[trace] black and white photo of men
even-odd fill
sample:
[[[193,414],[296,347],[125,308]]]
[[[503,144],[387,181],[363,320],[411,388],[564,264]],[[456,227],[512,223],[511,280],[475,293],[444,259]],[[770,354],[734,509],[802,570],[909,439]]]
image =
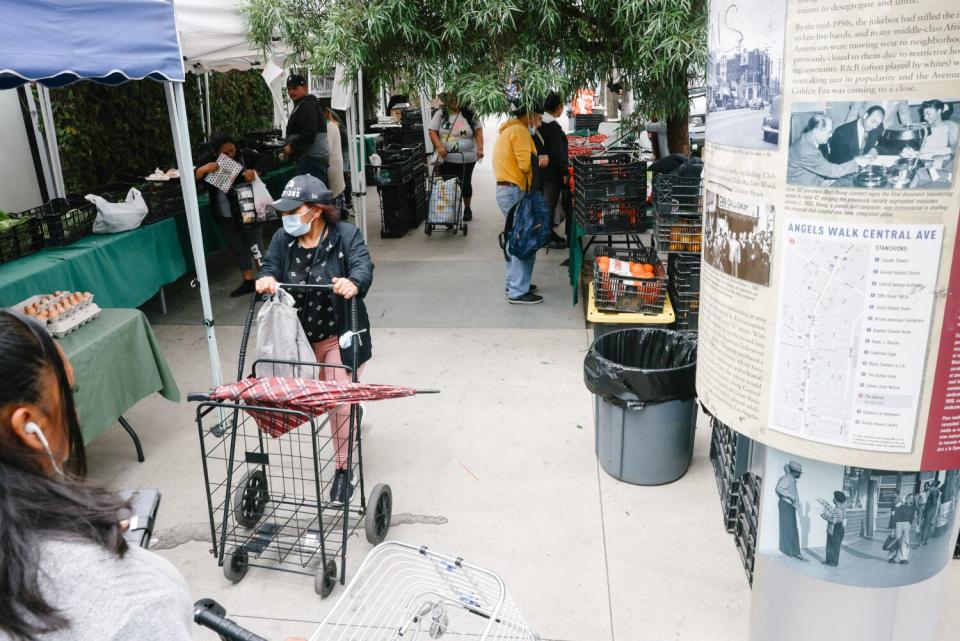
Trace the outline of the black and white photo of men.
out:
[[[715,268],[738,279],[765,286],[769,285],[772,248],[773,244],[773,206],[748,203],[732,198],[728,198],[707,190],[703,245],[704,261]]]
[[[929,99],[844,102],[801,102],[792,104],[786,183],[799,186],[846,187],[873,189],[950,189],[953,183],[960,126],[960,100]]]
[[[710,3],[708,34],[710,56],[707,65],[707,106],[706,143],[773,151],[778,149],[780,115],[782,70],[785,30],[786,0],[715,0]]]

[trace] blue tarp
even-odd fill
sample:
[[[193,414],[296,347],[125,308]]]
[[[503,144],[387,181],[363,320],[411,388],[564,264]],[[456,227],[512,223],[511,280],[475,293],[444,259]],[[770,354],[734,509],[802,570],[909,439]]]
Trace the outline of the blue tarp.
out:
[[[2,0],[0,15],[0,89],[7,89],[29,82],[39,82],[49,87],[61,87],[83,79],[113,85],[136,79],[184,81],[184,72],[172,0]]]

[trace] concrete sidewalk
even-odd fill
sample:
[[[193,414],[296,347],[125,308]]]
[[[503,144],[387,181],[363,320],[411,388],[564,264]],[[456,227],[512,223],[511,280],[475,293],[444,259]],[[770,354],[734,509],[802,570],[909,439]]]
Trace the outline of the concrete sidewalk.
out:
[[[580,307],[572,308],[562,251],[539,256],[533,277],[547,301],[539,306],[510,306],[504,301],[502,257],[495,239],[503,223],[493,199],[494,183],[489,160],[476,170],[474,216],[468,237],[412,232],[404,239],[380,240],[376,192],[371,189],[369,243],[377,269],[369,298],[375,355],[365,371],[365,380],[440,389],[442,394],[369,404],[364,424],[364,453],[368,484],[388,482],[394,491],[394,522],[388,537],[455,555],[500,574],[527,621],[545,639],[580,641],[739,641],[747,638],[750,592],[732,537],[722,528],[718,496],[708,457],[709,431],[700,426],[691,471],[672,485],[646,488],[619,483],[600,471],[593,452],[592,400],[582,382],[582,361],[590,340]],[[138,465],[125,432],[112,429],[89,446],[91,476],[117,487],[156,486],[163,494],[155,548],[184,573],[195,596],[218,599],[238,622],[269,639],[309,635],[344,588],[338,586],[326,602],[313,593],[313,578],[253,568],[239,584],[228,583],[212,555],[197,432],[190,403],[173,405],[156,396],[142,402],[126,415],[142,435],[147,461]],[[183,392],[205,390],[210,383],[197,291],[181,285],[169,288],[170,314],[161,317],[154,301],[145,306]],[[224,255],[211,259],[218,337],[226,377],[233,377],[247,302],[227,299],[239,276]],[[348,578],[371,547],[361,535],[350,540]],[[960,612],[947,606],[940,639],[955,638]],[[949,600],[960,600],[960,562],[951,563]],[[195,639],[216,638],[198,628]],[[488,130],[488,154],[495,138]]]

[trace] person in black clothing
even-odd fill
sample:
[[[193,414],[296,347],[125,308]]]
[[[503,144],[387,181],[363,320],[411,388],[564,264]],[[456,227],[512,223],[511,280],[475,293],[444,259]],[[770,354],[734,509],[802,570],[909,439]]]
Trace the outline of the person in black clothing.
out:
[[[243,283],[230,293],[231,298],[253,293],[254,289],[254,279],[252,246],[256,246],[259,253],[263,250],[262,230],[260,224],[244,224],[236,191],[238,186],[250,182],[270,169],[272,162],[270,157],[249,149],[239,150],[233,138],[224,133],[217,133],[211,137],[206,155],[202,156],[194,177],[206,187],[213,216],[221,226],[228,246],[243,276]],[[217,159],[223,154],[243,165],[244,169],[226,193],[203,180],[206,175],[219,170]]]
[[[327,178],[327,170],[329,162],[329,153],[326,134],[326,120],[318,98],[309,93],[306,80],[302,75],[294,74],[287,77],[287,94],[295,105],[287,123],[286,134],[287,145],[282,150],[295,161],[298,175],[309,174],[324,180]]]
[[[256,285],[258,293],[275,293],[279,282],[297,284],[330,284],[333,291],[290,288],[289,292],[297,300],[298,316],[319,363],[332,366],[321,368],[322,379],[346,383],[351,381],[351,371],[338,366],[353,367],[353,342],[345,341],[346,347],[341,346],[340,339],[350,331],[349,300],[356,297],[358,326],[356,363],[358,378],[372,354],[369,317],[363,301],[372,284],[373,266],[361,232],[353,224],[339,221],[339,211],[333,202],[333,195],[324,182],[313,176],[296,176],[285,186],[281,199],[271,205],[282,215],[283,229],[275,234],[268,249]],[[346,470],[349,446],[349,406],[339,406],[329,413],[337,468],[331,488],[330,501],[342,505],[352,493],[355,480]]]
[[[541,172],[542,190],[549,209],[554,215],[564,187],[568,184],[568,172],[569,168],[568,153],[568,142],[565,133],[557,120],[563,111],[563,101],[557,93],[551,93],[544,102],[544,111],[542,123],[539,129],[540,136],[544,142],[544,150],[549,159],[548,166]],[[556,249],[562,249],[566,247],[566,240],[553,231],[549,247]],[[569,215],[564,218],[569,221]]]

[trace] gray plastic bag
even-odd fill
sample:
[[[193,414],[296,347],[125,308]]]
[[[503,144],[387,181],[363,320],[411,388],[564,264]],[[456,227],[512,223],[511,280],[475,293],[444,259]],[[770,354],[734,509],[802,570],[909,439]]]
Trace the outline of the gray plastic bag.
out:
[[[278,289],[277,294],[264,303],[258,313],[257,324],[256,359],[284,360],[316,363],[316,357],[299,320],[293,297],[282,289]],[[265,364],[258,367],[257,373],[259,377],[272,376],[303,378],[316,378],[321,368],[295,365],[277,364]]]

